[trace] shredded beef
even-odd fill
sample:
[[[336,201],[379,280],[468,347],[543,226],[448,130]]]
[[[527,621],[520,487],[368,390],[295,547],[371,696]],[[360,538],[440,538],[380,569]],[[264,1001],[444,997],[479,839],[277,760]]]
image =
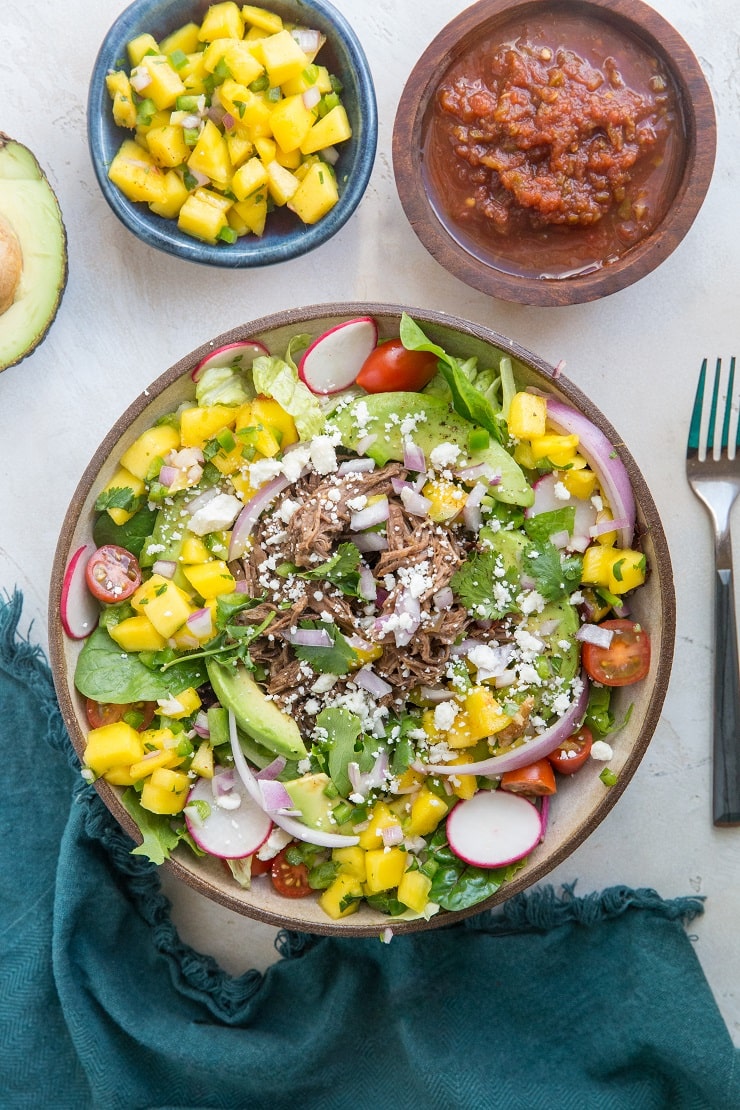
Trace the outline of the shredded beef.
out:
[[[414,687],[440,685],[447,673],[451,647],[466,634],[473,620],[459,603],[439,610],[433,600],[465,559],[474,540],[461,526],[439,523],[409,513],[393,486],[393,480],[404,480],[407,472],[401,463],[391,463],[374,471],[320,476],[314,472],[300,479],[290,491],[290,500],[298,506],[285,521],[279,504],[263,514],[255,529],[249,554],[238,570],[256,604],[239,615],[241,623],[258,624],[272,616],[265,633],[249,648],[253,661],[266,671],[266,689],[299,723],[311,727],[314,721],[305,707],[314,696],[311,688],[320,676],[298,658],[284,634],[304,620],[333,624],[349,640],[360,638],[371,651],[380,644],[383,653],[372,660],[372,670],[394,688],[378,704],[402,703]],[[308,571],[330,558],[341,544],[358,539],[349,526],[358,498],[385,495],[388,499],[387,550],[362,555],[379,588],[376,603],[349,596],[327,581],[301,579],[300,571]],[[397,637],[394,621],[410,599],[412,608],[418,603],[420,622],[406,642]],[[353,683],[353,672],[338,676],[331,694],[340,693]],[[492,639],[498,629],[475,628],[476,639]]]

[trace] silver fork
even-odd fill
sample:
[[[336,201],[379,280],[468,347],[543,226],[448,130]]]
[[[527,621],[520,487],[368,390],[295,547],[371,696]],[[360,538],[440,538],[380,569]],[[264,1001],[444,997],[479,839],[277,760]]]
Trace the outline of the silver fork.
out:
[[[703,361],[696,393],[687,446],[687,479],[693,491],[706,507],[713,523],[715,544],[715,631],[713,757],[713,822],[715,826],[740,825],[740,692],[730,524],[731,510],[740,490],[740,460],[738,418],[740,403],[740,380],[736,382],[735,360],[732,356],[727,369],[717,358],[712,381],[707,359]]]

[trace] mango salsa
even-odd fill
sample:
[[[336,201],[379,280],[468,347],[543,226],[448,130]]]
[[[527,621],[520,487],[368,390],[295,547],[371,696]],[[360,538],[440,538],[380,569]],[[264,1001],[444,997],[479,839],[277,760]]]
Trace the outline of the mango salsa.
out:
[[[325,36],[285,22],[278,14],[261,7],[226,1],[208,6],[201,24],[190,22],[172,30],[160,43],[148,32],[127,43],[128,69],[114,69],[106,78],[115,125],[134,134],[124,139],[109,168],[109,177],[130,200],[147,204],[156,215],[175,220],[183,233],[210,244],[229,244],[244,236],[261,236],[272,209],[286,206],[305,225],[317,223],[339,200],[334,163],[341,153],[336,149],[352,137],[352,126],[340,96],[340,84],[317,59]]]

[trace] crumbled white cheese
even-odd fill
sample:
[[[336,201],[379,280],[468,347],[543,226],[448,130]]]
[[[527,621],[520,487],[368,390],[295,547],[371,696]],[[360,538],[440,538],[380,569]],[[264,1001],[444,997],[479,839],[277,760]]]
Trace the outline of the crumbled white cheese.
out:
[[[613,756],[613,749],[609,744],[602,740],[598,740],[593,743],[591,750],[591,757],[599,761],[609,761]]]
[[[571,495],[567,488],[562,481],[556,481],[553,486],[553,491],[555,498],[562,501],[570,501]]]
[[[195,511],[189,520],[189,528],[191,532],[201,536],[214,531],[221,531],[230,528],[243,508],[242,502],[235,495],[224,493],[219,493],[200,508]]]
[[[310,456],[313,467],[320,474],[325,475],[336,471],[338,466],[334,442],[332,437],[325,435],[321,435],[313,438],[310,444]]]
[[[434,713],[434,726],[437,731],[448,731],[452,726],[459,711],[459,706],[452,700],[441,701],[435,708]]]
[[[433,467],[438,470],[454,465],[459,457],[461,449],[458,445],[448,442],[444,442],[435,446],[430,453],[429,459]]]

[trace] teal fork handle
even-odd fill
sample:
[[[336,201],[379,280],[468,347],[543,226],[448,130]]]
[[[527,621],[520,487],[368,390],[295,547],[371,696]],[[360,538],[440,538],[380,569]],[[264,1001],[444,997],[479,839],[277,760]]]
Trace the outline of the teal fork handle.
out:
[[[733,580],[731,570],[717,569],[715,584],[715,623],[716,643],[714,667],[714,702],[715,710],[713,748],[713,824],[718,827],[740,825],[740,687]]]

